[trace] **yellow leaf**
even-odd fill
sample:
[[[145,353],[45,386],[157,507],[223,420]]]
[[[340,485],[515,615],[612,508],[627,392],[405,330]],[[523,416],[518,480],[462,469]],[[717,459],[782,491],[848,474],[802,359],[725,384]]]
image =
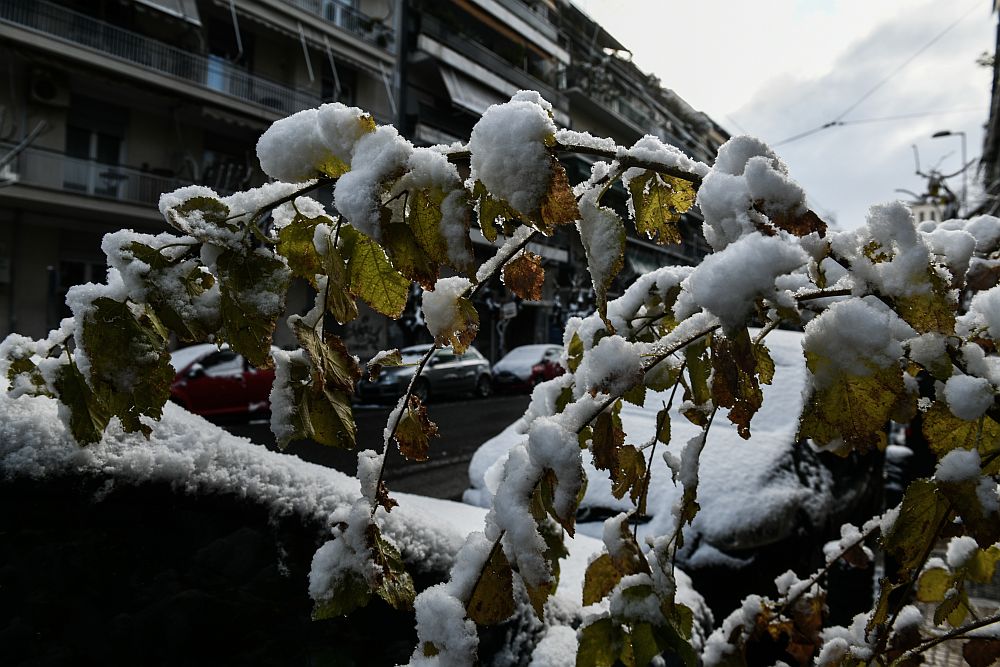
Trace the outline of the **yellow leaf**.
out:
[[[514,294],[523,299],[531,301],[539,301],[542,297],[542,287],[544,283],[545,275],[544,270],[541,265],[541,257],[530,252],[526,251],[505,265],[503,269],[503,282]]]
[[[376,242],[345,223],[341,225],[340,235],[343,242],[342,252],[347,258],[347,267],[348,289],[350,293],[360,297],[376,311],[393,319],[398,319],[405,307],[411,282],[405,278],[393,267],[382,248]]]
[[[420,246],[411,228],[404,224],[389,224],[384,226],[383,244],[390,257],[396,270],[408,279],[418,283],[425,289],[432,289],[440,273],[438,263]]]
[[[629,181],[628,187],[635,214],[635,223],[637,231],[660,244],[677,244],[683,241],[678,225],[681,215],[689,210],[695,201],[696,192],[691,182],[650,171],[646,171],[640,176]]]
[[[508,204],[504,201],[491,195],[481,181],[476,180],[473,189],[473,196],[481,230],[485,238],[492,243],[498,238],[498,226],[502,226],[504,222],[515,221],[519,219],[519,214]]]
[[[458,297],[455,304],[454,318],[442,334],[435,337],[435,341],[438,345],[445,346],[451,345],[456,354],[462,354],[476,337],[479,327],[479,318],[478,313],[472,303],[464,297]]]
[[[828,370],[833,376],[824,387],[814,390],[807,402],[800,421],[799,438],[811,438],[821,446],[841,440],[837,453],[845,456],[852,450],[867,451],[874,446],[884,450],[886,443],[885,426],[900,398],[907,395],[901,370],[895,363],[883,368],[869,363],[869,375],[853,375],[841,369]],[[806,360],[809,368],[815,375],[818,367],[831,363],[813,351],[806,351]]]
[[[916,596],[919,601],[927,603],[932,602],[939,602],[944,600],[946,592],[950,589],[953,583],[951,574],[948,570],[941,568],[932,568],[923,572],[920,576],[917,585]]]
[[[515,612],[515,604],[513,586],[513,573],[509,562],[504,554],[499,541],[497,541],[481,571],[466,606],[469,618],[479,625],[494,625],[507,620]]]

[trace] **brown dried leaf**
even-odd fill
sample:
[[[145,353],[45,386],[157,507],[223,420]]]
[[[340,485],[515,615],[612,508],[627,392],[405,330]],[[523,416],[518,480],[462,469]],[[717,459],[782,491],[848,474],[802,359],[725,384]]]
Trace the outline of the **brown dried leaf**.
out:
[[[533,253],[526,251],[506,264],[503,270],[503,282],[514,294],[523,299],[531,301],[539,301],[542,297],[542,287],[546,276],[541,264],[541,257]]]
[[[769,206],[762,200],[755,200],[754,205],[754,210],[767,215],[773,225],[779,229],[786,231],[796,236],[802,237],[817,232],[821,238],[826,236],[827,225],[811,210],[804,207],[790,210]]]
[[[963,656],[965,660],[970,667],[988,667],[1000,663],[1000,639],[986,638],[974,638],[966,642],[962,650]]]
[[[564,167],[553,157],[551,163],[552,174],[550,179],[547,193],[540,210],[540,216],[542,225],[541,230],[548,235],[555,226],[574,223],[580,216],[576,200]]]
[[[401,417],[394,436],[401,453],[409,460],[418,461],[428,461],[429,443],[430,438],[439,436],[438,427],[428,417],[426,408],[416,396],[411,395]]]

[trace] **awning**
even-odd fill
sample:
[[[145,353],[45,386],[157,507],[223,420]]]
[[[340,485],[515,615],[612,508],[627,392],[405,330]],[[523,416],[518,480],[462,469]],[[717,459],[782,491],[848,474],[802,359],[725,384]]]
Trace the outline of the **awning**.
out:
[[[167,14],[174,17],[179,18],[197,26],[201,26],[200,16],[198,12],[196,0],[136,0],[138,4],[144,5]]]
[[[491,105],[506,102],[507,98],[502,97],[499,93],[443,64],[440,68],[441,75],[449,95],[454,104],[472,112],[477,115],[482,115]]]

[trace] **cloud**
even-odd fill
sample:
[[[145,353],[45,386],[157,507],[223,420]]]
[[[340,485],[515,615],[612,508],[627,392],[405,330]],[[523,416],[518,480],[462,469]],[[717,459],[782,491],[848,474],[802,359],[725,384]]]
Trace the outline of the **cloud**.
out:
[[[871,119],[930,111],[979,110],[836,127],[777,148],[820,212],[832,212],[846,229],[863,223],[867,206],[902,196],[894,188],[923,191],[926,183],[914,174],[911,144],[918,144],[924,168],[953,152],[941,165],[942,171],[956,171],[961,163],[958,138],[929,139],[932,132],[943,129],[967,132],[969,158],[979,154],[989,103],[991,72],[974,64],[978,54],[994,49],[996,20],[979,0],[945,3],[935,0],[833,0],[821,3],[804,0],[766,0],[740,3],[706,0],[697,3],[657,2],[650,0],[609,3],[598,0],[578,0],[582,7],[634,52],[636,65],[659,76],[662,82],[733,132],[743,129],[773,143],[831,121],[951,23],[971,9],[972,13],[845,117],[844,121]],[[959,177],[951,182],[958,189]]]

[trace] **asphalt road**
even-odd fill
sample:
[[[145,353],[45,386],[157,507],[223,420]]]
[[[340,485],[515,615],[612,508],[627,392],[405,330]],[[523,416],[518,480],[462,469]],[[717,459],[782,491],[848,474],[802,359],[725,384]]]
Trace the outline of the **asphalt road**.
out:
[[[430,442],[430,461],[419,463],[405,460],[395,447],[391,447],[387,460],[386,480],[390,490],[448,499],[459,499],[468,484],[468,464],[477,447],[522,415],[528,404],[528,395],[499,395],[484,399],[465,399],[432,401],[428,408],[429,417],[438,425],[440,436]],[[285,451],[308,461],[337,469],[352,475],[356,474],[356,452],[323,446],[311,441],[291,443]],[[355,417],[358,428],[357,448],[381,451],[385,426],[391,406],[355,405]],[[271,449],[276,449],[267,419],[219,424],[233,434],[246,437]]]

